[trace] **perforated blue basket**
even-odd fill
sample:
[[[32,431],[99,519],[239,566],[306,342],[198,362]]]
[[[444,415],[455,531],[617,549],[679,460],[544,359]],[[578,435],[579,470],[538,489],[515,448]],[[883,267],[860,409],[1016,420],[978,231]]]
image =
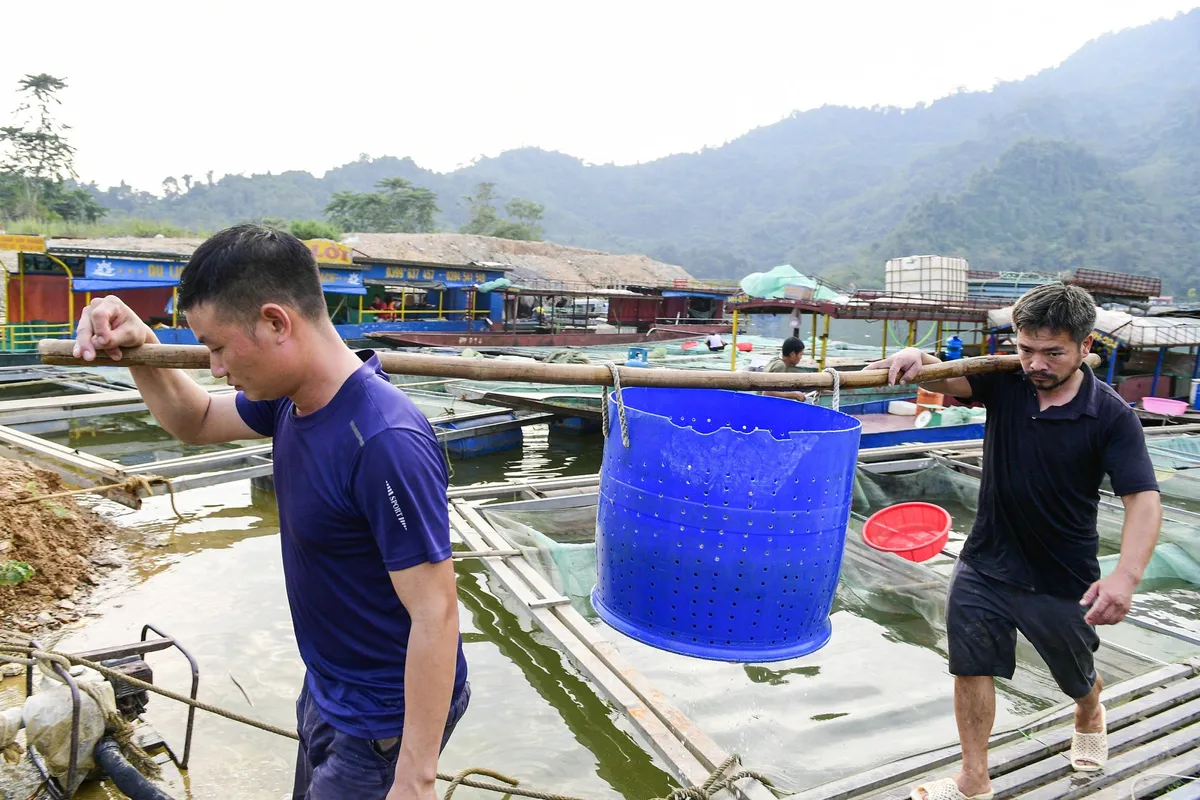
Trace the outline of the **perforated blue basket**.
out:
[[[744,662],[781,660],[811,653],[826,644],[831,634],[829,615],[840,571],[862,423],[850,415],[790,400],[724,391],[631,388],[623,391],[631,447],[622,446],[615,397],[608,398],[612,426],[605,444],[596,532],[598,582],[591,598],[602,620],[633,638],[664,650],[709,659]]]

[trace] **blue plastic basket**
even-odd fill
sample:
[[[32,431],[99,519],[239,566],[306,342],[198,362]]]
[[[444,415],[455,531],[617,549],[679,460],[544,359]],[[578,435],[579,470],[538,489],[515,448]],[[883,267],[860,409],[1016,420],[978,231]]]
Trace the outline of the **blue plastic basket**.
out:
[[[631,447],[622,445],[614,396],[609,398],[612,427],[605,445],[596,533],[598,582],[591,599],[597,612],[608,624],[637,640],[671,652],[724,661],[775,661],[808,654],[822,647],[831,637],[829,614],[837,585],[851,503],[861,424],[855,417],[793,400],[722,391],[631,388],[623,391]]]

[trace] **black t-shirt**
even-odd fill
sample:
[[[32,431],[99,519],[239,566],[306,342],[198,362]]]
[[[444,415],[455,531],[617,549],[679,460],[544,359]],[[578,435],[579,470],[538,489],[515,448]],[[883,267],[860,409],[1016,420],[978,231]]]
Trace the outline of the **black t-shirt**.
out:
[[[1159,489],[1140,422],[1126,402],[1083,365],[1084,379],[1077,394],[1068,404],[1040,410],[1036,390],[1021,372],[969,376],[972,398],[988,408],[983,467],[976,520],[960,558],[988,576],[1037,593],[1079,598],[1099,576],[1097,520],[1100,487],[1105,474],[1110,476],[1113,492],[1118,496]]]

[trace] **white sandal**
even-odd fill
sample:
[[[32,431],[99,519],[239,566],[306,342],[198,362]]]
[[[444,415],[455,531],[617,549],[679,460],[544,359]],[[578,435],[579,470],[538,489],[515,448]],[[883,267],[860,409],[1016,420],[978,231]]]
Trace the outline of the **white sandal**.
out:
[[[992,800],[995,795],[992,791],[967,797],[959,788],[953,778],[943,778],[915,787],[910,795],[910,800]]]
[[[1094,772],[1102,770],[1107,760],[1108,752],[1106,710],[1101,704],[1101,717],[1104,730],[1096,733],[1083,733],[1075,731],[1073,735],[1070,755],[1071,765],[1074,770],[1080,772]]]

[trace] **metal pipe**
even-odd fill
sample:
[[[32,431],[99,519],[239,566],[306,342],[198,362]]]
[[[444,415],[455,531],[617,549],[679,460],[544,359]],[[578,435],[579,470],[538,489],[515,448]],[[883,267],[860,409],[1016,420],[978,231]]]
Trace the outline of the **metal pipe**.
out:
[[[20,294],[20,322],[26,322],[25,282],[24,263],[24,252],[18,252],[18,270]]]
[[[1167,347],[1160,347],[1151,386],[1150,397],[1156,397],[1157,388],[1167,350]]]
[[[179,650],[189,663],[191,674],[190,699],[196,701],[198,694],[199,672],[198,664],[192,655],[174,637],[170,636],[151,624],[147,624],[143,626],[140,638],[143,642],[147,641],[147,632],[153,632],[164,639],[170,640],[172,646]],[[189,762],[194,729],[195,713],[196,709],[194,705],[189,705],[185,733],[184,753],[181,759],[177,759],[172,751],[168,748],[169,753],[176,764],[182,770],[186,770]]]
[[[74,323],[73,274],[67,265],[61,260],[48,252],[43,254],[50,260],[63,268],[67,278],[68,302],[68,322],[74,330]]]
[[[738,311],[735,309],[733,313],[732,332],[732,342],[731,371],[736,371],[737,356],[738,318]]]
[[[823,371],[826,367],[827,348],[830,328],[830,315],[824,315],[823,332],[821,338],[821,352],[819,364],[819,369]]]

